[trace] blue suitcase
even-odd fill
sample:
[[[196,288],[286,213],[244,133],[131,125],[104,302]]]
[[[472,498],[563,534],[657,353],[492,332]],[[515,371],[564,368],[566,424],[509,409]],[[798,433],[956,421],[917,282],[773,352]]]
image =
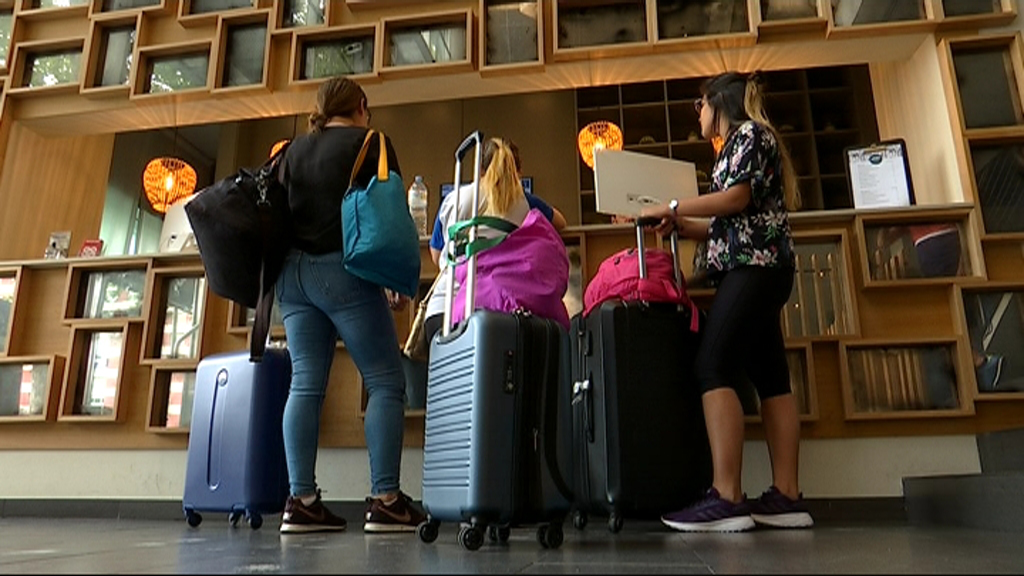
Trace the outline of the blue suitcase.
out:
[[[196,371],[194,404],[190,430],[183,507],[187,523],[194,528],[203,521],[199,511],[228,512],[230,524],[236,525],[243,515],[254,530],[262,526],[262,515],[280,513],[290,492],[282,429],[282,419],[291,379],[291,359],[286,348],[268,348],[261,362],[251,363],[249,351],[211,355],[201,360]]]
[[[523,313],[509,314],[477,309],[455,329],[449,330],[453,293],[449,291],[442,334],[431,340],[425,425],[422,503],[429,517],[418,529],[422,542],[434,542],[441,522],[460,522],[459,542],[467,550],[477,550],[483,543],[486,530],[492,541],[508,539],[512,525],[540,524],[536,537],[544,548],[557,548],[563,542],[562,524],[571,507],[570,484],[562,474],[558,462],[571,462],[571,417],[568,380],[568,333],[555,322]],[[476,142],[478,167],[480,162],[480,133],[469,136],[456,153],[456,195],[463,154]],[[474,257],[470,257],[466,302],[472,302],[475,271]]]

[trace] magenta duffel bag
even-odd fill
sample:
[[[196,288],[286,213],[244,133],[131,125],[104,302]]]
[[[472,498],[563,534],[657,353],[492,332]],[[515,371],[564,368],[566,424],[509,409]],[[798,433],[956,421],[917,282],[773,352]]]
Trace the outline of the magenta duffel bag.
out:
[[[519,227],[508,234],[502,243],[478,253],[474,308],[511,313],[522,309],[539,317],[554,320],[569,330],[569,317],[562,299],[568,286],[569,263],[563,241],[551,223],[537,209],[532,209]],[[456,280],[459,286],[454,302],[462,304],[465,300],[465,287],[466,265],[463,261],[456,267]],[[453,321],[458,324],[465,316],[465,307],[457,304],[452,311]]]

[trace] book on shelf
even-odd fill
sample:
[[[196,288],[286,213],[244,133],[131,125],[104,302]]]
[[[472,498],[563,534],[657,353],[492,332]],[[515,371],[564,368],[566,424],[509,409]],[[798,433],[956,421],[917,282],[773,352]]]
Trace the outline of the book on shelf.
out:
[[[101,255],[103,250],[104,242],[102,239],[88,239],[83,242],[78,255],[80,257],[97,257]]]
[[[70,244],[71,235],[70,231],[51,232],[44,254],[44,259],[52,259],[67,258]]]

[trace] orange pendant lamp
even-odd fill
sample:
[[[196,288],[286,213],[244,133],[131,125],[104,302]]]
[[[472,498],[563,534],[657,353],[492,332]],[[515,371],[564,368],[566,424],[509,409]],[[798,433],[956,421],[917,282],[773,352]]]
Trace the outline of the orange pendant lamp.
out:
[[[583,160],[589,168],[594,168],[594,154],[596,150],[605,149],[621,150],[623,146],[623,137],[621,129],[613,123],[605,121],[600,121],[587,124],[578,134],[578,148]]]
[[[270,151],[270,158],[273,158],[284,146],[290,142],[290,139],[284,139],[275,143],[272,147]]]
[[[173,157],[161,157],[151,160],[147,165],[143,174],[143,183],[146,196],[153,209],[160,214],[166,213],[169,206],[194,193],[197,181],[197,176],[195,170],[183,160]]]

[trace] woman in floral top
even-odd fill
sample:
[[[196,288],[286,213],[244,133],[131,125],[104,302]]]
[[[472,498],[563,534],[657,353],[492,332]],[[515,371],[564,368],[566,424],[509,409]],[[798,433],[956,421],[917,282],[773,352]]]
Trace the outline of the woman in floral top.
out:
[[[702,337],[695,370],[703,392],[703,406],[712,452],[714,480],[704,499],[683,510],[664,515],[664,524],[682,531],[743,531],[760,524],[787,527],[805,527],[813,524],[798,487],[799,418],[797,404],[792,393],[780,320],[781,310],[790,295],[794,279],[794,252],[787,211],[798,208],[799,196],[789,156],[763,111],[760,84],[756,75],[725,73],[703,83],[702,96],[695,104],[704,138],[723,142],[714,166],[711,193],[646,210],[642,215],[660,217],[659,232],[666,233],[676,226],[683,236],[707,242],[707,272],[718,287]],[[748,502],[740,484],[744,431],[743,411],[737,390],[752,383],[758,393],[772,467],[773,485],[757,500]]]

